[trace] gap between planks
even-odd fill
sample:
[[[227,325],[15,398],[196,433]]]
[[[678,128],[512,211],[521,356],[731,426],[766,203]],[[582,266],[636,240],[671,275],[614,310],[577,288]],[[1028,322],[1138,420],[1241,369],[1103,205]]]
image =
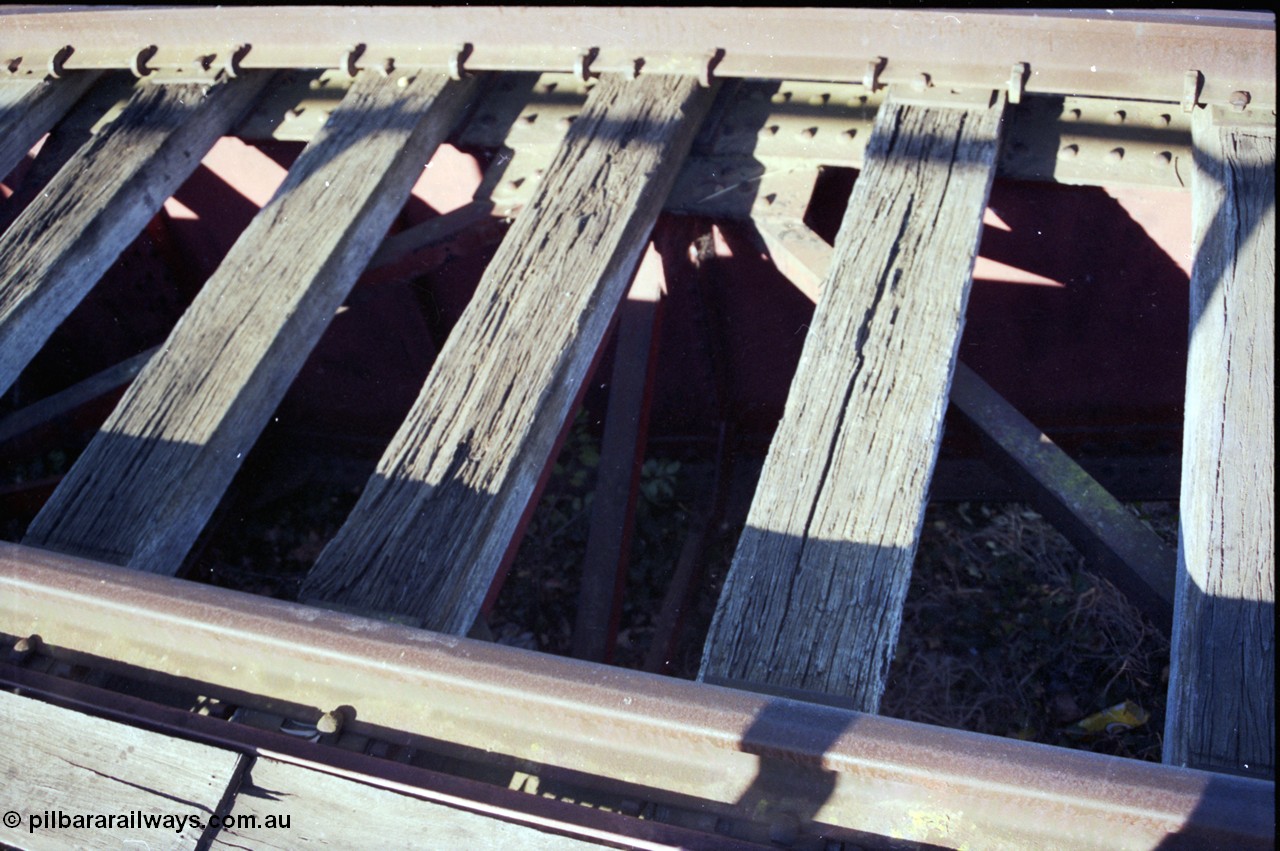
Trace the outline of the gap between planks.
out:
[[[197,166],[214,143],[230,129],[261,92],[271,75],[255,73],[212,87],[193,84],[144,86],[134,93],[122,115],[74,153],[42,193],[17,218],[0,237],[0,393],[7,390],[53,332]]]
[[[476,81],[453,82],[442,76],[386,77],[369,71],[357,79],[325,126],[291,168],[282,186],[246,229],[174,329],[157,357],[152,358],[31,526],[25,541],[34,545],[160,573],[176,573],[265,424],[404,203],[424,165],[470,103]]]

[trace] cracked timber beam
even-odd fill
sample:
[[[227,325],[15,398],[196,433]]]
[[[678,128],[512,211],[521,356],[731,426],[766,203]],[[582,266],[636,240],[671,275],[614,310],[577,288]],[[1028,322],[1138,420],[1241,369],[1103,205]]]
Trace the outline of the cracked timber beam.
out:
[[[877,712],[897,637],[934,463],[988,195],[994,175],[1004,96],[960,106],[917,105],[891,92],[876,120],[867,152],[867,165],[853,191],[796,374],[705,644],[700,677],[827,693],[848,698],[856,710]]]
[[[642,76],[632,83],[614,75],[601,77],[530,202],[510,230],[438,358],[418,398],[344,526],[326,548],[303,585],[300,597],[424,619],[424,627],[461,635],[470,628],[517,535],[564,422],[568,420],[664,202],[714,94],[691,77]]]
[[[134,94],[122,116],[80,148],[51,182],[0,237],[0,393],[7,390],[53,332],[146,225],[165,201],[199,165],[202,156],[236,123],[266,83],[269,75],[255,74],[212,86],[196,84],[146,86]]]
[[[1274,467],[1275,202],[1276,126],[1256,126],[1215,108],[1194,115],[1193,229],[1196,252],[1191,281],[1191,314],[1186,393],[1178,568],[1163,761],[1177,765],[1275,778],[1275,480]]]
[[[26,543],[159,573],[176,573],[259,434],[402,207],[425,164],[471,101],[475,81],[452,82],[442,75],[388,76],[363,73],[318,135],[293,165],[280,189],[252,221],[179,322],[157,356],[150,361],[27,531]]]
[[[949,400],[979,429],[999,471],[1027,494],[1027,499],[1085,555],[1090,564],[1101,569],[1166,633],[1171,629],[1175,554],[1147,527],[1082,468],[965,364],[957,362]],[[754,221],[761,239],[776,266],[807,296],[817,301],[823,274],[830,264],[832,248],[803,223],[761,217]]]

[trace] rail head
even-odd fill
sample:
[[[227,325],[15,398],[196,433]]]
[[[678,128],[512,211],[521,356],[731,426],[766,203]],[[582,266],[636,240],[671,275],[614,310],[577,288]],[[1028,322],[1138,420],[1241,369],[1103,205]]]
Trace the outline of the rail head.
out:
[[[132,8],[20,7],[8,10],[0,34],[0,79],[86,69],[119,68],[166,77],[255,68],[343,68],[426,67],[456,74],[471,70],[601,73],[679,73],[710,77],[862,82],[875,89],[888,85],[1008,89],[1014,103],[1024,92],[1142,99],[1182,104],[1230,106],[1266,112],[1276,108],[1274,14],[1201,10],[1154,11],[809,9],[541,7],[421,8],[325,7]]]
[[[13,637],[36,636],[53,651],[161,673],[240,694],[263,696],[314,718],[340,708],[348,730],[442,743],[569,778],[593,778],[617,789],[661,796],[715,810],[794,817],[825,827],[914,841],[991,847],[1153,847],[1168,838],[1221,843],[1223,847],[1272,847],[1274,824],[1274,783],[1114,758],[957,731],[522,651],[95,563],[11,544],[0,544],[0,633]]]

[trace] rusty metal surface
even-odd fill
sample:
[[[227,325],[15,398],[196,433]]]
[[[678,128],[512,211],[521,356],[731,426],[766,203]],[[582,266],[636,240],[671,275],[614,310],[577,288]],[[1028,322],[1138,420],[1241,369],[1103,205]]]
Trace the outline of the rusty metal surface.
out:
[[[72,6],[64,11],[10,9],[0,34],[0,72],[24,76],[93,68],[133,68],[139,74],[202,77],[222,68],[378,68],[393,64],[443,70],[514,70],[592,73],[681,73],[735,77],[1009,89],[1013,103],[1025,92],[1229,105],[1247,92],[1248,109],[1275,109],[1275,17],[1268,13],[1172,11],[973,11],[969,10],[499,7],[485,8],[259,7],[89,10]]]
[[[725,96],[723,105],[708,122],[668,208],[699,215],[743,217],[751,213],[754,199],[772,196],[791,206],[808,202],[801,193],[815,166],[862,168],[867,136],[885,92],[869,93],[861,83],[782,81],[744,81]],[[1176,105],[1126,98],[1032,95],[1010,109],[998,173],[1003,178],[1041,180],[1077,185],[1187,187],[1191,152],[1189,116]],[[588,85],[570,74],[504,74],[457,133],[458,145],[509,148],[512,154],[505,181],[494,190],[495,209],[501,214],[523,206],[585,100]],[[310,141],[352,83],[344,72],[331,70],[283,73],[234,132],[247,140]],[[758,170],[770,184],[750,198],[716,196],[711,203],[691,195],[690,183],[710,178],[723,169]],[[95,88],[89,98],[116,103],[99,107],[93,133],[117,117],[132,92],[117,79]],[[29,84],[0,80],[0,92]],[[1273,116],[1254,110],[1254,120],[1274,120]]]
[[[784,825],[794,823],[828,836],[866,834],[951,847],[1151,848],[1161,843],[1264,849],[1274,842],[1274,784],[1125,760],[943,729],[521,651],[136,572],[6,544],[0,546],[0,631],[12,636],[40,635],[42,646],[168,674],[239,693],[266,696],[313,719],[340,708],[351,732],[430,739],[551,776],[575,777],[726,815],[745,812]]]
[[[11,664],[0,663],[0,688],[11,688],[26,696],[118,722],[290,764],[500,819],[598,842],[639,849],[693,849],[697,851],[726,851],[731,848],[755,849],[762,846],[650,819],[640,819],[618,812],[583,806],[547,795],[524,792],[399,761],[369,755],[365,750],[353,750],[334,734],[315,741],[282,731],[278,725],[269,730],[165,705]]]

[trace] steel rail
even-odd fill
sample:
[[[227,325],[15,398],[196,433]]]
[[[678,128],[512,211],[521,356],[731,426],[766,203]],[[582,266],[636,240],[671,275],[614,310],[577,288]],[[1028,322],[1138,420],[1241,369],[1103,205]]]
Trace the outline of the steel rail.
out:
[[[1025,92],[1143,99],[1184,104],[1240,105],[1251,110],[1274,110],[1276,99],[1274,14],[1199,11],[1004,11],[863,9],[519,7],[463,8],[285,7],[66,9],[35,8],[4,11],[0,31],[0,75],[24,76],[94,68],[130,68],[140,75],[206,74],[221,68],[306,68],[427,67],[459,73],[465,70],[713,74],[717,76],[952,87],[1009,88],[1013,103]]]
[[[951,730],[538,654],[119,568],[10,544],[0,544],[0,633],[35,637],[51,652],[120,664],[246,695],[266,696],[313,719],[334,711],[353,732],[454,747],[516,768],[732,817],[799,823],[827,836],[870,835],[955,847],[1152,848],[1164,841],[1198,847],[1267,848],[1274,844],[1274,783],[1126,760]]]
[[[541,796],[337,747],[166,706],[75,681],[36,672],[11,664],[0,663],[0,688],[12,688],[21,695],[124,724],[296,766],[383,789],[411,795],[492,818],[572,835],[584,840],[607,842],[612,846],[659,851],[725,851],[729,848],[759,849],[763,845],[727,842],[726,837]]]

